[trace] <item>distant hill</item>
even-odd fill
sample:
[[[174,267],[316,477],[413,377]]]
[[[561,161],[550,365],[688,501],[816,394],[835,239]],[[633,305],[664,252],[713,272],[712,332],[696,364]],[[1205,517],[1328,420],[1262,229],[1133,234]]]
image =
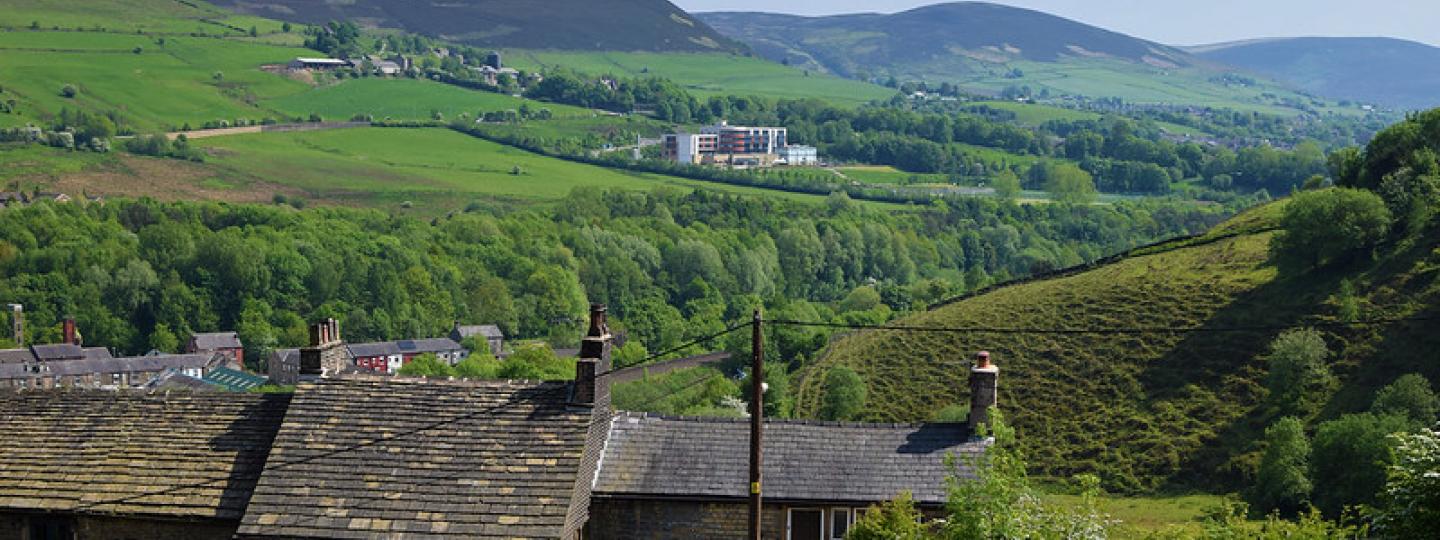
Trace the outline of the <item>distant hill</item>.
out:
[[[780,61],[807,62],[848,77],[889,65],[915,66],[953,56],[994,63],[1021,60],[1051,62],[1067,58],[1108,58],[1172,68],[1192,64],[1192,59],[1184,51],[1036,11],[989,3],[965,2],[932,5],[894,14],[859,14],[813,17],[744,12],[703,13],[696,15],[718,30],[750,44],[761,54]]]
[[[443,2],[414,2],[406,0],[349,0],[341,2],[306,0],[213,0],[215,4],[244,13],[295,22],[318,24],[334,20],[352,20],[364,25],[405,30],[410,32],[477,46],[541,49],[638,51],[729,51],[741,48],[666,0],[547,0],[542,3],[531,0],[451,0]]]
[[[969,332],[947,333],[860,332],[837,339],[819,359],[799,372],[796,415],[809,418],[818,413],[824,395],[823,376],[832,366],[847,365],[862,375],[869,388],[865,420],[920,421],[948,404],[968,403],[967,377],[970,358],[978,350],[991,350],[1000,368],[1000,406],[1016,426],[1030,462],[1040,473],[1062,477],[1081,472],[1097,472],[1111,488],[1146,490],[1174,483],[1232,488],[1245,484],[1246,463],[1255,457],[1256,440],[1273,419],[1264,404],[1266,365],[1259,357],[1282,326],[1323,324],[1338,321],[1336,297],[1342,278],[1352,279],[1365,318],[1433,317],[1440,313],[1439,234],[1381,256],[1378,261],[1287,276],[1267,262],[1267,250],[1283,201],[1243,213],[1204,237],[1141,250],[1116,262],[1077,273],[1003,287],[892,323],[932,327],[1104,329],[1225,328],[1233,331],[1066,334]],[[1401,374],[1419,372],[1440,383],[1440,365],[1432,360],[1440,341],[1433,322],[1404,322],[1366,327],[1322,329],[1335,356],[1331,367],[1343,383],[1321,417],[1368,408],[1375,391]]]
[[[860,79],[881,81],[894,77],[900,81],[952,82],[971,92],[1001,94],[1005,89],[1028,87],[1037,94],[1122,98],[1130,102],[1240,107],[1291,107],[1311,100],[1263,79],[1241,84],[1223,76],[1228,69],[1175,48],[1033,10],[980,2],[959,2],[933,5],[893,14],[856,14],[816,17],[747,12],[697,13],[699,18],[721,32],[743,42],[764,57],[794,66]]]
[[[1440,48],[1409,41],[1385,38],[1328,38],[1319,37],[1256,40],[1192,47],[1191,52],[1206,59],[1247,69],[1297,86],[1311,92],[1339,99],[1349,99],[1402,108],[1426,108],[1440,105]]]

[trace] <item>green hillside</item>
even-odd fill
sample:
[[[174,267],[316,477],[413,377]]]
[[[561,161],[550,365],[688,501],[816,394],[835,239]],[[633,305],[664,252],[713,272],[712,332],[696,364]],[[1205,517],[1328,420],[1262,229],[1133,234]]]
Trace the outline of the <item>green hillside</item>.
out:
[[[676,82],[697,95],[756,95],[780,98],[817,98],[832,102],[853,104],[893,97],[894,90],[880,86],[786,66],[757,58],[730,54],[708,53],[587,52],[522,50],[509,52],[505,62],[516,67],[535,70],[543,68],[560,66],[592,74],[608,74],[631,77],[646,76],[662,77]]]
[[[1242,214],[1204,238],[1152,248],[1109,265],[1072,275],[1004,287],[895,322],[899,324],[939,327],[1065,329],[1267,328],[1232,332],[1171,333],[1155,330],[1133,333],[906,333],[872,330],[836,340],[820,360],[800,372],[797,409],[799,417],[816,415],[823,397],[822,376],[831,366],[848,365],[864,376],[871,392],[865,419],[895,421],[922,420],[950,403],[968,403],[966,380],[971,356],[978,350],[992,350],[1001,368],[1001,405],[1018,427],[1032,465],[1050,476],[1097,471],[1112,488],[1146,490],[1173,483],[1239,486],[1245,482],[1253,442],[1269,420],[1259,405],[1264,396],[1264,363],[1257,358],[1281,326],[1337,322],[1336,294],[1342,277],[1353,278],[1365,318],[1391,318],[1440,313],[1440,235],[1432,233],[1377,260],[1284,278],[1267,259],[1272,229],[1283,202]],[[1326,416],[1365,408],[1374,390],[1400,374],[1418,371],[1440,380],[1440,368],[1431,357],[1440,341],[1433,324],[1408,322],[1361,328],[1328,328],[1325,333],[1337,358],[1332,367],[1344,384],[1326,408]]]
[[[446,2],[416,2],[401,0],[355,0],[318,2],[311,0],[271,0],[264,2],[233,0],[214,0],[215,4],[249,14],[303,23],[322,24],[334,20],[364,20],[369,25],[400,30],[469,45],[495,47],[516,47],[579,50],[665,51],[733,51],[742,48],[666,0],[547,0],[541,8],[529,0],[454,0]]]
[[[982,2],[957,2],[927,6],[893,14],[852,14],[821,17],[804,17],[769,13],[721,12],[700,14],[700,18],[726,34],[749,44],[760,56],[795,66],[863,80],[924,81],[933,84],[952,83],[969,92],[995,95],[1028,88],[1033,95],[1051,97],[1119,98],[1132,103],[1217,106],[1262,112],[1295,114],[1302,108],[1324,107],[1281,85],[1263,80],[1226,78],[1229,70],[1178,49],[1032,10]]]
[[[1311,92],[1339,99],[1348,99],[1397,108],[1422,109],[1440,105],[1440,75],[1433,70],[1415,69],[1416,66],[1433,66],[1440,62],[1440,48],[1410,41],[1385,38],[1356,38],[1315,37],[1267,39],[1191,47],[1192,53],[1207,59],[1235,66],[1289,83]]]

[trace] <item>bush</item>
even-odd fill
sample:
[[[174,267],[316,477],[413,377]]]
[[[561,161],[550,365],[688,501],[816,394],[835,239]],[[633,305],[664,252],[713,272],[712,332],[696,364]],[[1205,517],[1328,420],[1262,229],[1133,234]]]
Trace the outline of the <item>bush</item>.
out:
[[[1305,436],[1303,423],[1296,417],[1284,417],[1264,431],[1266,445],[1252,494],[1252,500],[1257,508],[1263,511],[1277,511],[1286,516],[1292,516],[1307,508],[1312,487],[1309,476],[1310,445]]]
[[[457,377],[472,379],[497,379],[502,363],[486,351],[481,351],[473,353],[454,367]]]
[[[1380,490],[1384,487],[1386,470],[1392,461],[1391,450],[1393,442],[1389,435],[1406,431],[1414,425],[1407,419],[1399,416],[1363,413],[1348,415],[1320,424],[1312,444],[1311,477],[1314,489],[1313,503],[1328,516],[1337,518],[1347,506],[1373,505]]]
[[[1333,188],[1299,193],[1285,206],[1281,221],[1282,232],[1272,240],[1271,250],[1278,263],[1292,271],[1318,267],[1337,261],[1362,249],[1371,247],[1387,235],[1391,222],[1391,214],[1380,197],[1368,191],[1346,188]]]
[[[863,411],[868,391],[864,381],[858,373],[848,367],[842,366],[837,366],[832,368],[827,372],[825,380],[824,401],[820,413],[823,418],[829,420],[854,420]]]
[[[74,98],[78,96],[78,89],[72,84],[64,84],[60,90],[60,96],[67,98]]]
[[[1325,341],[1318,331],[1306,328],[1284,332],[1271,342],[1269,353],[1265,358],[1269,366],[1267,381],[1271,401],[1281,414],[1309,414],[1315,406],[1323,401],[1335,384],[1335,380],[1326,363],[1330,353]]]
[[[1378,391],[1372,405],[1372,412],[1382,415],[1396,415],[1405,417],[1420,425],[1429,425],[1437,420],[1437,414],[1440,414],[1440,400],[1433,391],[1428,381],[1420,374],[1408,374],[1397,378],[1394,382]]]
[[[439,360],[437,356],[432,353],[427,353],[415,357],[410,361],[404,364],[398,372],[399,375],[416,377],[439,378],[454,377],[456,373],[453,367]]]
[[[1376,528],[1381,538],[1419,538],[1432,537],[1440,528],[1440,425],[1436,429],[1422,430],[1418,433],[1400,436],[1396,438],[1395,464],[1389,467],[1382,507],[1376,518]]]

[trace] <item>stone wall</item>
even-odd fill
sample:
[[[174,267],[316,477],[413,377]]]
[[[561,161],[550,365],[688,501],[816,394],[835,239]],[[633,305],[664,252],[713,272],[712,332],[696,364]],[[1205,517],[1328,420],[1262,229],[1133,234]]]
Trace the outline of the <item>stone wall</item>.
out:
[[[748,527],[747,505],[743,503],[722,503],[594,498],[591,505],[587,539],[593,540],[650,539],[727,540],[746,537]],[[785,509],[780,506],[765,505],[762,521],[762,537],[768,540],[785,540]]]
[[[207,520],[199,521],[173,521],[83,515],[70,518],[76,540],[224,540],[232,538],[238,527],[238,521]],[[0,514],[0,539],[29,540],[29,522],[42,516],[31,514]],[[67,517],[55,516],[63,520]]]

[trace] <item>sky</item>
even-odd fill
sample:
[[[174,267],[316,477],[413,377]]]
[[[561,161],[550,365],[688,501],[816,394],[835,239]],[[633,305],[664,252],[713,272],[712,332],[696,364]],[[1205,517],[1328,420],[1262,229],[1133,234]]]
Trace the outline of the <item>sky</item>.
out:
[[[1193,45],[1265,37],[1317,36],[1380,36],[1407,39],[1440,47],[1440,1],[1432,0],[991,0],[1000,3],[1039,10],[1153,41],[1174,45]],[[671,0],[687,11],[765,11],[812,15],[863,12],[894,12],[940,2],[936,0],[791,0],[780,2],[770,0]]]

